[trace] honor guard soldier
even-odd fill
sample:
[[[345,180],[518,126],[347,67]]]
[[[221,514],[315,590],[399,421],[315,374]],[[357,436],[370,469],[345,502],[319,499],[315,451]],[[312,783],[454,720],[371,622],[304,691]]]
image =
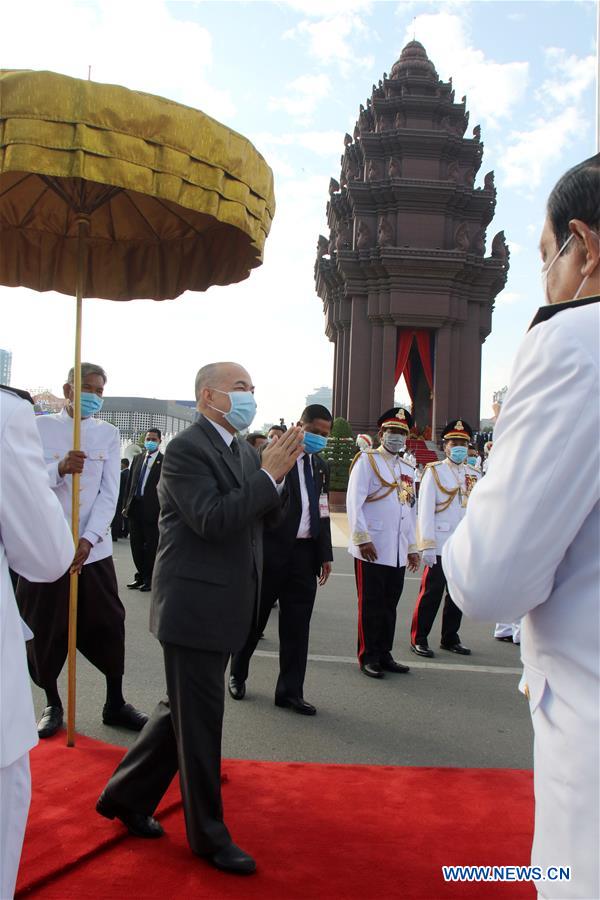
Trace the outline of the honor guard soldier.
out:
[[[423,553],[424,571],[412,621],[411,636],[411,650],[419,656],[430,657],[435,656],[428,644],[428,637],[445,591],[446,593],[442,622],[441,639],[441,648],[459,654],[468,655],[471,651],[461,644],[458,632],[462,615],[448,593],[446,580],[441,563],[441,554],[443,546],[465,515],[469,494],[481,476],[477,469],[467,464],[468,448],[473,436],[472,430],[468,423],[460,419],[449,422],[442,432],[445,460],[426,465],[420,485],[417,533],[417,546]]]
[[[358,454],[352,464],[347,492],[347,508],[351,538],[349,552],[355,557],[355,572],[358,596],[358,659],[361,671],[371,678],[383,678],[384,671],[402,673],[408,672],[410,668],[395,661],[391,653],[395,630],[397,605],[402,592],[407,563],[410,571],[416,571],[420,562],[416,546],[415,468],[401,458],[413,419],[405,409],[396,407],[389,410],[378,419],[380,446],[377,450],[366,450]]]

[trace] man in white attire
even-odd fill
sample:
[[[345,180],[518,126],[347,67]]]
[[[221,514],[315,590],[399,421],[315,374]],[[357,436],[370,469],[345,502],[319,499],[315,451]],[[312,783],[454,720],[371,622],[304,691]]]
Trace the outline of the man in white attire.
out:
[[[20,619],[10,575],[9,568],[32,581],[54,581],[66,571],[73,558],[74,548],[70,532],[59,502],[52,492],[42,452],[42,448],[31,405],[11,390],[2,388],[0,392],[0,811],[0,897],[4,900],[13,898],[31,794],[29,751],[38,741],[24,641],[33,635]]]
[[[522,621],[523,691],[529,701],[534,731],[535,830],[532,854],[533,866],[570,866],[570,881],[540,880],[535,884],[542,898],[600,898],[600,831],[599,827],[600,719],[600,473],[598,443],[600,431],[599,365],[600,337],[600,153],[564,174],[550,195],[540,244],[547,304],[538,311],[516,357],[509,391],[494,432],[494,447],[487,474],[472,497],[466,517],[444,548],[442,561],[453,599],[466,615],[483,621]]]

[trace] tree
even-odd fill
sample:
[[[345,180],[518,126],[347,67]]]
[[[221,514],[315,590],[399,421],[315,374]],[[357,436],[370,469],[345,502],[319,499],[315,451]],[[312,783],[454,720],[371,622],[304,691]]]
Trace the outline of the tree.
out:
[[[330,437],[326,447],[322,452],[322,457],[329,462],[330,470],[330,491],[346,491],[348,483],[350,466],[357,452],[354,435],[349,423],[343,417],[339,417],[334,420]]]

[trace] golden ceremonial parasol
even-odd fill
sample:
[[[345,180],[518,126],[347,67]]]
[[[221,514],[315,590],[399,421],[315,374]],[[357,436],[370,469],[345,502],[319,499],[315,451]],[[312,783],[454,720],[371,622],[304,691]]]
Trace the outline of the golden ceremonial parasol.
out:
[[[248,140],[201,112],[161,98],[115,86],[75,79],[49,72],[0,70],[0,285],[76,295],[76,317],[73,449],[80,449],[81,344],[82,298],[89,297],[117,300],[175,298],[186,290],[203,291],[213,285],[226,285],[244,280],[260,262],[274,212],[273,178],[270,168]],[[70,576],[67,745],[74,745],[76,683],[77,575]],[[79,539],[79,475],[73,475],[72,530],[76,547]]]

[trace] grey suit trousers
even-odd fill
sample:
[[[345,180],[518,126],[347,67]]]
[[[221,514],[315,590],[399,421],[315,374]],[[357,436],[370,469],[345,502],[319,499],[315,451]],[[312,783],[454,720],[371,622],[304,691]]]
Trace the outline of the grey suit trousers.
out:
[[[231,837],[224,823],[221,795],[221,742],[224,705],[224,674],[229,658],[229,653],[206,651],[165,643],[163,647],[168,698],[158,704],[146,725],[115,771],[106,788],[107,799],[127,809],[149,815],[153,814],[175,775],[179,771],[187,836],[192,851],[199,855],[210,855],[231,842]]]

